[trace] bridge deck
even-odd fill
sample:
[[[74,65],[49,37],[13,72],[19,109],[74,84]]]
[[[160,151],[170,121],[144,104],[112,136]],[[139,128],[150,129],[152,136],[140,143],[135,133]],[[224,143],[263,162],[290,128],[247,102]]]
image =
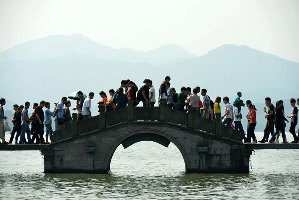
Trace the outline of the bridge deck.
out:
[[[12,151],[29,150],[41,150],[48,147],[50,145],[46,144],[17,144],[15,145],[0,145],[0,151]]]
[[[256,144],[245,144],[246,148],[249,149],[257,150],[266,149],[299,149],[299,144],[295,144],[291,143],[287,144],[274,144],[264,143],[260,144],[262,143],[258,143]]]

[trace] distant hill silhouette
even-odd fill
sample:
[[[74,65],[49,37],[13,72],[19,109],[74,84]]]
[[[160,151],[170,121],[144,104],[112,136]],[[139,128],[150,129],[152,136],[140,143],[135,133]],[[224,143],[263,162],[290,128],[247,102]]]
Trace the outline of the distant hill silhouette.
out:
[[[269,96],[275,99],[287,99],[291,97],[299,97],[299,64],[244,46],[239,46],[231,44],[224,45],[213,50],[202,56],[196,56],[176,45],[166,45],[148,52],[142,52],[131,49],[117,49],[98,44],[92,40],[81,35],[73,35],[69,36],[52,36],[23,43],[0,53],[1,79],[1,95],[14,102],[21,103],[26,100],[35,101],[45,100],[56,101],[74,91],[81,90],[87,93],[93,91],[98,92],[102,90],[107,91],[111,88],[118,88],[121,79],[131,78],[141,87],[144,78],[149,78],[153,80],[154,86],[158,87],[166,75],[171,75],[171,87],[175,87],[179,92],[181,85],[193,87],[198,85],[208,89],[208,93],[213,100],[217,95],[235,98],[236,92],[240,90],[244,93],[244,99],[251,99],[255,102],[263,103],[264,97]],[[96,102],[100,98],[96,97]]]

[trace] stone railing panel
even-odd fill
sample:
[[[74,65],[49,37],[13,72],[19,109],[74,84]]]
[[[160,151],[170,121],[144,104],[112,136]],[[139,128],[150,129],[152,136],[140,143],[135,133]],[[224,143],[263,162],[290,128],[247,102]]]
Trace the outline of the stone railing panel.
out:
[[[80,136],[80,134],[88,132],[99,129],[100,128],[99,119],[100,116],[98,115],[99,116],[91,117],[91,118],[79,121],[78,122],[78,133]]]
[[[128,120],[128,108],[124,108],[126,109],[115,110],[117,111],[107,112],[106,115],[106,127],[113,125],[119,124],[119,123],[123,122],[127,122]]]
[[[137,120],[153,120],[151,121],[157,120],[159,119],[160,109],[157,107],[149,107],[145,108],[141,107],[135,107],[134,114],[134,118],[135,122]]]

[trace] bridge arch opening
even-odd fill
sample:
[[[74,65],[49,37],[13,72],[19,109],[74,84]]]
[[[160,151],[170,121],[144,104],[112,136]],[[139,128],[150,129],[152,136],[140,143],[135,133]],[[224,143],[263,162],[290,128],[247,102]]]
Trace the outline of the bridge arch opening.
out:
[[[122,141],[119,145],[114,152],[110,162],[110,172],[113,174],[127,174],[142,175],[156,175],[179,174],[184,173],[186,168],[184,159],[182,153],[176,145],[166,138],[162,136],[154,134],[137,134],[127,138]]]

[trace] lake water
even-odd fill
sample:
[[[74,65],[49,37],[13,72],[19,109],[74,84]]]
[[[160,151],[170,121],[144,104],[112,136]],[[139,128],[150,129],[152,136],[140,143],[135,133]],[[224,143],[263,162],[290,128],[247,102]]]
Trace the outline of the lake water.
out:
[[[111,164],[111,174],[43,174],[43,158],[39,151],[0,152],[0,199],[84,199],[119,199],[123,198],[138,199],[235,199],[299,199],[299,150],[260,150],[255,152],[251,157],[251,169],[249,174],[184,174],[184,161],[178,149],[172,144],[167,148],[152,142],[140,142],[124,150],[120,145],[114,155]],[[288,135],[289,140],[291,140],[290,133]]]

